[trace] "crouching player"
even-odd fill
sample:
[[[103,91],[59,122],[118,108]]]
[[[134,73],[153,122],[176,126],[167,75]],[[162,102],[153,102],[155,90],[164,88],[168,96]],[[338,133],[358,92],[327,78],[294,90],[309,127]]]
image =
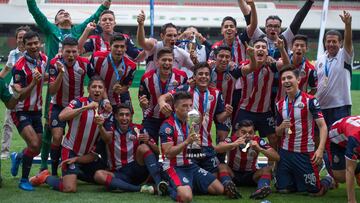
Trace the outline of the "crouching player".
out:
[[[102,139],[106,139],[103,135],[105,131],[110,130],[111,126],[104,126],[104,118],[98,115],[98,106],[104,96],[105,88],[104,81],[98,76],[93,76],[89,82],[88,88],[89,96],[87,97],[82,97],[72,100],[69,104],[59,115],[60,121],[69,121],[69,129],[63,141],[62,146],[61,157],[63,161],[61,164],[62,174],[62,178],[60,179],[55,176],[50,176],[48,170],[44,170],[37,175],[31,178],[30,181],[35,186],[46,183],[52,187],[52,189],[64,192],[76,192],[77,188],[77,176],[80,172],[83,165],[94,161],[96,157],[93,151],[100,135]]]
[[[189,126],[187,123],[187,113],[192,109],[193,101],[191,94],[189,92],[181,91],[174,94],[173,98],[175,113],[170,116],[167,120],[165,120],[160,129],[161,146],[163,159],[163,169],[168,176],[170,184],[169,189],[170,195],[175,201],[184,202],[191,202],[193,197],[193,191],[203,194],[221,195],[224,191],[223,185],[218,181],[214,175],[194,164],[191,160],[187,158],[187,146],[195,141],[199,141],[195,133],[190,134],[189,130]]]
[[[227,165],[223,164],[219,165],[219,174],[226,173],[233,174],[232,181],[238,186],[257,186],[257,190],[251,194],[250,198],[257,199],[263,199],[271,193],[271,189],[270,185],[272,174],[272,169],[269,165],[259,169],[258,170],[256,164],[259,153],[265,154],[269,161],[279,161],[280,158],[277,152],[263,139],[255,135],[255,128],[253,122],[249,120],[243,120],[239,122],[237,131],[232,136],[227,138],[222,142],[219,143],[215,148],[218,153],[222,153],[227,152]]]
[[[155,190],[161,195],[167,193],[167,183],[161,180],[160,171],[160,167],[153,151],[158,154],[159,150],[154,140],[150,138],[148,134],[140,134],[140,130],[137,125],[131,123],[132,119],[131,107],[121,103],[115,110],[115,120],[106,122],[111,122],[112,130],[106,132],[100,131],[106,138],[104,140],[107,145],[107,151],[108,163],[110,167],[110,171],[102,170],[98,170],[95,174],[95,181],[100,184],[105,185],[110,190],[121,190],[133,192],[146,192],[154,195]],[[157,186],[157,188],[147,185],[139,186],[147,179],[150,174]]]
[[[311,95],[299,90],[300,76],[300,71],[290,65],[284,67],[280,72],[281,83],[287,95],[276,104],[277,110],[277,123],[276,132],[278,136],[281,136],[281,140],[279,152],[280,158],[277,169],[276,176],[276,186],[279,192],[285,193],[292,192],[307,192],[311,195],[316,196],[321,196],[325,194],[333,181],[329,175],[320,181],[318,165],[322,162],[325,145],[327,137],[327,128],[320,107],[318,100]],[[314,131],[315,123],[317,124],[320,134],[320,141],[318,147],[315,152]]]
[[[356,201],[354,185],[354,177],[356,177],[357,184],[360,185],[360,163],[357,161],[360,157],[360,116],[348,116],[337,121],[333,124],[330,130],[329,134],[329,138],[331,141],[330,147],[332,156],[332,168],[334,177],[336,181],[342,183],[346,181],[346,185],[348,201],[350,203],[355,203]]]

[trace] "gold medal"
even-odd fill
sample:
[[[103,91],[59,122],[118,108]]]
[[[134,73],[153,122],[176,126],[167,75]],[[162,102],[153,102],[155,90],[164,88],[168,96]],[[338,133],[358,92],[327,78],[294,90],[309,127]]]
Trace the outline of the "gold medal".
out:
[[[324,81],[324,86],[325,88],[328,84],[328,78],[329,77],[325,76]]]

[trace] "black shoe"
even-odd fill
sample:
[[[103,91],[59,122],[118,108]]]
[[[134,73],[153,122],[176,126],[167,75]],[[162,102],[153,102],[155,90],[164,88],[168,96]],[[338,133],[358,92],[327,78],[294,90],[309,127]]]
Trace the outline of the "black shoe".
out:
[[[236,187],[236,186],[233,181],[229,181],[225,183],[224,182],[224,186],[225,194],[231,199],[237,199],[242,198],[241,194],[238,191]]]
[[[250,198],[253,199],[262,199],[266,197],[270,194],[271,194],[271,190],[270,186],[265,186],[261,188],[256,190],[255,192],[251,194]]]
[[[161,181],[157,186],[157,194],[160,196],[166,196],[168,193],[168,188],[169,184],[165,181]]]

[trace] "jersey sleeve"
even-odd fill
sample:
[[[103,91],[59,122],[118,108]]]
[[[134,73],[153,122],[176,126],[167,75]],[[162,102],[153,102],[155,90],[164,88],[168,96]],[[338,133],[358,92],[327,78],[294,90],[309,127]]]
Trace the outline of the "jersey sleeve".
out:
[[[74,109],[81,108],[82,107],[82,103],[77,99],[75,99],[71,101],[68,106],[69,108]]]
[[[29,12],[30,12],[34,19],[39,29],[45,33],[52,33],[53,31],[58,29],[55,25],[48,21],[47,17],[41,12],[37,5],[35,0],[27,0],[27,4]]]
[[[135,75],[136,70],[136,66],[135,68],[131,68],[131,69],[128,74],[124,79],[122,83],[124,84],[122,85],[129,85],[129,86],[131,85]]]
[[[54,65],[50,65],[49,68],[49,78],[50,78],[49,82],[51,83],[55,82],[56,79],[58,75],[58,71],[56,67]]]
[[[13,80],[14,84],[18,84],[23,88],[27,85],[26,82],[26,77],[24,71],[16,69],[17,68],[13,68],[12,70]]]
[[[15,65],[16,61],[15,60],[15,51],[11,51],[8,56],[8,61],[7,59],[6,66],[10,68],[11,68]]]
[[[256,140],[260,147],[266,150],[271,148],[271,146],[269,145],[265,139],[259,137],[257,140]]]
[[[229,73],[236,79],[241,78],[243,76],[241,70],[241,68],[244,66],[240,66],[236,65],[235,66]]]
[[[317,87],[318,82],[317,71],[315,70],[311,70],[309,76],[308,83],[310,88],[312,89],[316,89]]]
[[[322,114],[319,102],[316,98],[311,98],[313,99],[309,99],[309,110],[312,115],[314,120],[316,119],[323,118],[323,114]]]
[[[129,37],[126,41],[127,51],[126,49],[126,54],[133,59],[136,59],[139,54],[141,51],[142,50],[135,46],[135,45],[131,39]]]
[[[140,97],[144,95],[146,95],[147,99],[150,99],[151,95],[150,97],[150,93],[144,81],[142,79],[140,82],[138,94],[138,97]]]
[[[106,131],[112,131],[114,130],[113,125],[114,124],[113,120],[113,116],[111,116],[105,120],[104,125],[103,125]]]
[[[0,78],[0,90],[1,95],[0,99],[5,103],[7,103],[12,97],[12,96],[9,91],[9,89],[3,78]]]
[[[275,73],[279,71],[278,70],[277,67],[276,62],[272,62],[274,63],[271,63],[269,67],[270,67],[271,71]]]
[[[173,142],[174,129],[173,126],[172,126],[167,122],[165,122],[161,125],[159,133],[161,141],[161,143]]]
[[[84,45],[84,47],[83,47],[86,53],[89,52],[93,52],[96,50],[94,50],[95,48],[93,42],[93,40],[89,39],[88,38]]]
[[[351,136],[349,137],[348,138],[348,142],[346,146],[345,156],[347,159],[357,161],[360,157],[360,145],[359,141],[357,141],[355,137]]]
[[[283,121],[283,118],[281,112],[280,113],[277,104],[276,106],[276,126],[280,126]]]
[[[95,64],[96,66],[95,62],[94,55],[93,53],[90,60],[90,62],[87,67],[87,74],[89,78],[90,78],[95,75]]]
[[[222,93],[220,91],[218,95],[217,102],[215,111],[215,115],[219,114],[225,111],[225,104]]]

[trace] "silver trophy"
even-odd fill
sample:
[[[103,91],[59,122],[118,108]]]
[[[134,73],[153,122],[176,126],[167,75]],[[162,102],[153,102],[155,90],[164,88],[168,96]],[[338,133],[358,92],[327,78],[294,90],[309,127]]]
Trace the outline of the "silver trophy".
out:
[[[205,155],[202,151],[200,144],[199,145],[200,139],[200,134],[201,118],[201,114],[196,110],[194,109],[188,112],[187,121],[190,126],[189,135],[196,133],[197,139],[197,140],[190,144],[187,148],[187,158],[203,158],[206,156]]]

